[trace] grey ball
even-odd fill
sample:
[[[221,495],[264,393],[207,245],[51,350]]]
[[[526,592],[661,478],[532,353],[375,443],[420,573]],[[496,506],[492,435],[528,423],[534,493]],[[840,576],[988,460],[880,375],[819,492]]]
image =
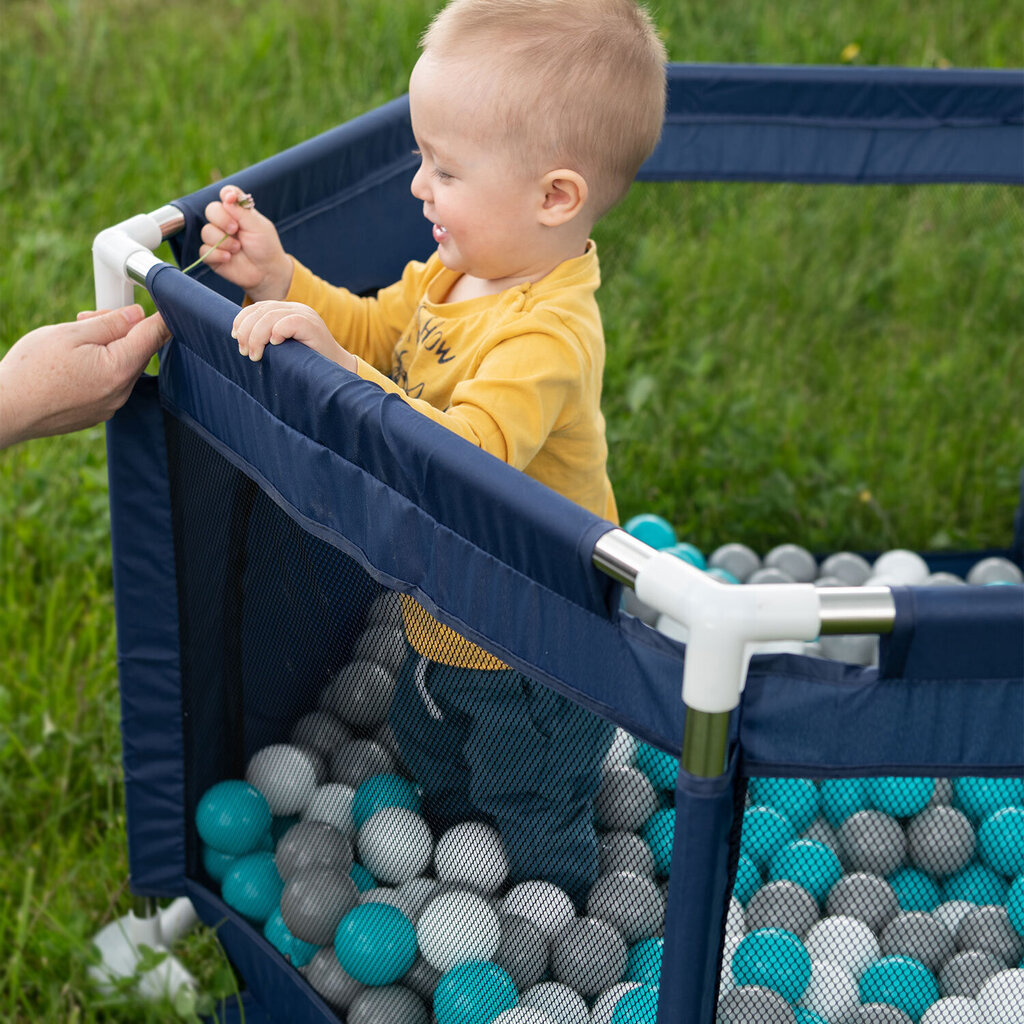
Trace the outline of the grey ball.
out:
[[[345,1011],[353,1001],[366,987],[346,973],[338,961],[332,946],[323,946],[314,956],[308,965],[303,969],[303,973],[311,986],[324,1000],[336,1010]]]
[[[839,578],[847,586],[862,586],[871,575],[871,564],[861,556],[853,552],[841,551],[825,558],[820,567],[821,574]]]
[[[929,802],[929,807],[942,806],[950,806],[953,802],[953,780],[946,777],[936,777],[934,780],[934,788],[932,796]]]
[[[325,822],[308,820],[296,822],[282,837],[277,844],[274,857],[278,873],[285,882],[298,872],[311,867],[329,867],[346,874],[351,868],[353,861],[352,845],[348,838],[335,827]]]
[[[932,875],[941,877],[952,874],[968,863],[973,855],[976,841],[974,827],[966,815],[953,807],[940,805],[927,808],[908,822],[906,829],[907,850],[910,863]]]
[[[874,874],[857,872],[843,877],[829,891],[826,901],[826,913],[830,916],[849,916],[862,921],[878,935],[899,911],[899,903],[895,891],[886,879]]]
[[[346,871],[316,866],[298,871],[289,877],[282,892],[280,907],[282,918],[293,935],[303,941],[316,945],[325,945],[333,941],[337,927],[343,917],[360,902],[358,889]]]
[[[642,771],[630,766],[617,766],[605,769],[594,803],[595,819],[600,828],[610,831],[638,831],[658,808],[658,796],[650,779]]]
[[[781,880],[768,883],[757,890],[748,902],[746,909],[746,923],[748,932],[763,928],[781,928],[792,932],[802,939],[820,918],[817,901],[804,889],[791,881]]]
[[[346,1019],[348,1024],[429,1024],[429,1015],[422,999],[414,992],[400,985],[390,985],[385,987],[367,989],[356,996],[349,1007]]]
[[[625,973],[628,961],[627,946],[620,934],[609,923],[594,918],[583,917],[574,919],[560,934],[552,950],[551,973],[554,978],[579,992],[585,999],[593,999],[604,989],[619,981]]]
[[[385,721],[390,707],[396,683],[395,674],[376,662],[362,660],[351,662],[343,667],[320,695],[320,705],[322,709],[335,715],[348,725],[363,731],[373,731]]]
[[[839,840],[835,829],[823,818],[816,818],[803,833],[801,838],[823,843],[838,854],[839,850]]]
[[[879,811],[863,810],[852,815],[843,822],[838,831],[840,859],[847,871],[867,873],[888,876],[905,862],[907,845],[904,831],[898,820]]]
[[[398,593],[391,591],[384,591],[374,599],[369,609],[367,617],[367,629],[374,626],[403,627],[403,616],[401,604],[401,597]]]
[[[331,752],[352,738],[352,733],[340,719],[326,711],[315,711],[301,717],[294,725],[289,736],[290,743],[309,748],[327,761]]]
[[[880,938],[880,947],[883,955],[907,956],[919,960],[934,974],[956,951],[955,937],[947,926],[929,914],[920,912],[899,913],[885,928]]]
[[[499,914],[500,939],[498,948],[492,959],[495,964],[507,971],[520,993],[538,982],[546,973],[549,961],[549,944],[542,932],[534,923],[519,915]]]
[[[401,979],[402,985],[419,995],[429,1006],[432,1002],[434,992],[441,976],[441,972],[418,954],[412,966]]]
[[[354,645],[351,657],[352,661],[363,660],[378,663],[388,670],[393,676],[397,675],[407,655],[409,648],[405,638],[404,629],[400,626],[374,625],[361,634]]]
[[[851,1024],[914,1024],[912,1018],[896,1007],[888,1004],[878,1003],[869,1003],[861,1006],[846,1020]]]
[[[419,904],[407,894],[401,892],[398,887],[378,886],[358,893],[358,900],[360,904],[371,903],[380,903],[390,905],[401,911],[412,922],[419,908]]]
[[[799,545],[789,543],[776,546],[765,555],[763,562],[764,566],[779,569],[787,573],[797,582],[808,583],[814,580],[818,574],[818,567],[816,559],[806,549]]]
[[[391,773],[395,767],[393,759],[379,743],[366,739],[355,739],[335,750],[330,757],[330,768],[331,780],[357,788],[364,781],[374,775]]]
[[[1002,556],[991,556],[983,559],[975,563],[967,573],[966,580],[968,584],[979,585],[995,583],[1002,583],[1019,584],[1024,583],[1024,573],[1012,562]]]
[[[990,905],[973,908],[964,915],[956,931],[956,946],[960,951],[970,950],[988,953],[1002,960],[1006,967],[1016,967],[1024,955],[1024,937],[1018,934],[1010,922],[1006,907],[1002,905]]]
[[[655,863],[653,853],[647,843],[639,836],[630,832],[617,831],[604,834],[599,838],[598,853],[599,874],[603,875],[626,871],[653,877],[655,872]]]
[[[605,921],[618,931],[628,945],[633,945],[643,939],[656,936],[664,925],[666,905],[665,899],[657,885],[650,877],[629,872],[618,872],[600,877],[590,890],[586,907],[587,916]]]
[[[750,585],[763,584],[790,584],[796,582],[792,576],[787,572],[779,568],[770,566],[762,566],[751,574],[745,582]]]
[[[760,557],[755,551],[746,545],[732,541],[715,549],[707,559],[707,567],[722,569],[728,572],[742,583],[746,581],[762,565]]]
[[[974,999],[990,976],[1005,970],[1005,964],[1001,959],[990,953],[979,951],[964,951],[950,958],[940,971],[938,977],[940,992],[943,997],[963,996]]]
[[[770,989],[760,986],[741,986],[730,990],[721,997],[717,1006],[716,1024],[795,1024],[796,1018],[793,1009],[782,996]]]

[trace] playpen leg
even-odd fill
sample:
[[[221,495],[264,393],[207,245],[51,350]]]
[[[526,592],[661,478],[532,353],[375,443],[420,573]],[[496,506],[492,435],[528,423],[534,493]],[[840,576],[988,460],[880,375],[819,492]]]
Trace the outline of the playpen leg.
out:
[[[100,955],[100,963],[89,968],[90,976],[102,990],[111,991],[126,979],[132,979],[139,994],[144,998],[153,1000],[168,999],[177,1006],[183,1003],[194,1005],[196,983],[192,976],[170,952],[170,946],[194,927],[199,920],[188,898],[179,898],[162,910],[158,909],[155,900],[147,897],[135,897],[133,908],[128,914],[108,924],[92,940]],[[154,966],[143,969],[143,960],[155,953],[160,959]]]

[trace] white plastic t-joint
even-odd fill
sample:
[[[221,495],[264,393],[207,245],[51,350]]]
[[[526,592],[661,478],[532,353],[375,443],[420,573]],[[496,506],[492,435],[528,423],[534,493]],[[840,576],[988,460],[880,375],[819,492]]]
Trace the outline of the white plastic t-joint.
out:
[[[134,285],[126,273],[126,264],[130,257],[141,250],[151,252],[160,245],[164,237],[160,223],[151,215],[139,214],[116,225],[105,229],[95,236],[92,246],[97,309],[111,309],[130,304],[133,300]]]
[[[722,583],[672,554],[658,552],[641,566],[635,578],[635,594],[643,602],[687,627],[689,633],[684,668],[682,698],[687,707],[707,713],[729,712],[738,705],[748,669],[752,645],[771,640],[814,640],[820,632],[819,592],[812,584],[751,584],[736,587]]]

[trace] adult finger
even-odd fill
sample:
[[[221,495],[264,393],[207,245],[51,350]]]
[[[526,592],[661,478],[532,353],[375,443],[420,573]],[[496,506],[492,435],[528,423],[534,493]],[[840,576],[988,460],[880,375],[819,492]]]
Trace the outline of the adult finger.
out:
[[[123,337],[130,329],[141,321],[146,314],[140,305],[134,304],[109,311],[85,311],[79,314],[76,322],[67,325],[69,336],[78,344],[98,344],[105,345]]]

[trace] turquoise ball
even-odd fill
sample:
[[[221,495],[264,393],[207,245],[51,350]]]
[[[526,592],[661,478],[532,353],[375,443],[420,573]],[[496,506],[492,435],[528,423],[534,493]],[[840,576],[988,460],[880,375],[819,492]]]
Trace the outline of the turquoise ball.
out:
[[[805,779],[756,777],[750,780],[749,789],[752,805],[768,806],[782,814],[790,820],[798,832],[803,832],[818,816],[820,800],[818,788],[812,781]]]
[[[313,959],[320,947],[299,939],[293,935],[286,925],[279,909],[275,909],[267,919],[263,931],[265,938],[295,967],[304,967]]]
[[[820,904],[833,886],[843,875],[842,865],[835,851],[820,841],[801,839],[790,843],[778,851],[771,860],[769,878],[773,881],[784,880],[792,882],[808,891]]]
[[[876,809],[897,818],[906,818],[918,814],[928,806],[934,792],[935,783],[933,778],[889,777],[873,777],[865,780],[866,795],[871,806]]]
[[[352,802],[351,815],[357,829],[361,827],[376,811],[386,807],[400,807],[419,813],[422,807],[418,790],[414,783],[400,775],[392,774],[378,774],[366,779],[357,788]]]
[[[475,960],[454,967],[441,976],[434,990],[433,1006],[437,1024],[489,1024],[504,1011],[518,1005],[518,993],[511,976],[502,968],[491,962]]]
[[[784,815],[769,807],[761,806],[751,806],[744,811],[740,843],[740,852],[749,856],[760,872],[766,870],[772,858],[777,851],[797,838],[798,833],[792,822]]]
[[[961,777],[953,780],[954,805],[960,808],[977,824],[990,814],[1004,807],[1024,805],[1024,779],[1012,778],[989,778]]]
[[[1013,881],[1008,890],[1005,904],[1010,924],[1019,935],[1024,936],[1024,873]]]
[[[910,867],[903,867],[888,875],[887,880],[895,893],[901,909],[908,912],[915,911],[929,913],[936,909],[943,897],[933,878],[924,872]]]
[[[655,514],[643,513],[632,517],[625,522],[624,527],[627,533],[651,547],[661,550],[676,544],[677,538],[673,526],[664,518]]]
[[[222,885],[222,895],[225,902],[248,919],[263,924],[279,905],[284,884],[277,870],[272,852],[260,851],[238,857],[225,875]]]
[[[654,988],[644,985],[639,988],[628,990],[616,1003],[610,1024],[656,1024],[658,996],[658,991]]]
[[[761,886],[763,880],[752,858],[746,854],[741,853],[738,858],[736,876],[733,886],[732,893],[744,906]]]
[[[377,884],[370,872],[363,866],[357,863],[353,863],[350,869],[349,874],[356,886],[359,892],[366,892],[372,889],[376,888]]]
[[[630,948],[629,952],[626,977],[628,981],[633,981],[656,988],[660,983],[664,944],[664,939],[660,937],[654,937],[640,941]]]
[[[706,570],[706,560],[704,554],[696,546],[691,543],[685,542],[678,542],[663,550],[702,570]]]
[[[802,996],[810,981],[812,968],[811,957],[802,942],[794,933],[778,928],[757,929],[746,935],[737,946],[732,959],[733,976],[739,986],[758,985],[771,989],[793,1004]]]
[[[664,808],[654,813],[643,826],[641,837],[653,852],[656,874],[662,878],[668,877],[670,868],[673,848],[676,813],[675,808]]]
[[[270,808],[263,794],[255,787],[243,780],[225,780],[214,785],[203,794],[198,803],[195,820],[200,837],[207,844],[220,852],[237,856],[256,850],[271,826],[272,818]]]
[[[946,878],[942,885],[942,900],[947,901],[963,901],[982,906],[1003,903],[1006,897],[1008,887],[1006,881],[990,868],[978,862],[972,862]]]
[[[646,775],[656,789],[666,791],[674,791],[679,769],[679,759],[645,742],[639,742],[634,759],[637,768]]]
[[[860,978],[859,991],[862,1003],[884,1003],[900,1009],[915,1021],[919,1021],[925,1010],[940,998],[939,988],[935,978],[923,963],[913,958],[904,956],[889,956],[871,963]]]
[[[339,964],[351,977],[365,985],[379,986],[392,984],[405,974],[416,960],[417,944],[415,928],[406,916],[393,905],[381,903],[367,903],[355,907],[342,918],[335,933],[334,948]]]
[[[848,818],[860,811],[868,808],[868,801],[864,779],[826,779],[821,782],[819,797],[822,814],[833,827],[838,827]]]
[[[996,811],[984,819],[978,830],[977,838],[981,860],[999,874],[1009,877],[1024,873],[1024,806],[1008,806]]]

